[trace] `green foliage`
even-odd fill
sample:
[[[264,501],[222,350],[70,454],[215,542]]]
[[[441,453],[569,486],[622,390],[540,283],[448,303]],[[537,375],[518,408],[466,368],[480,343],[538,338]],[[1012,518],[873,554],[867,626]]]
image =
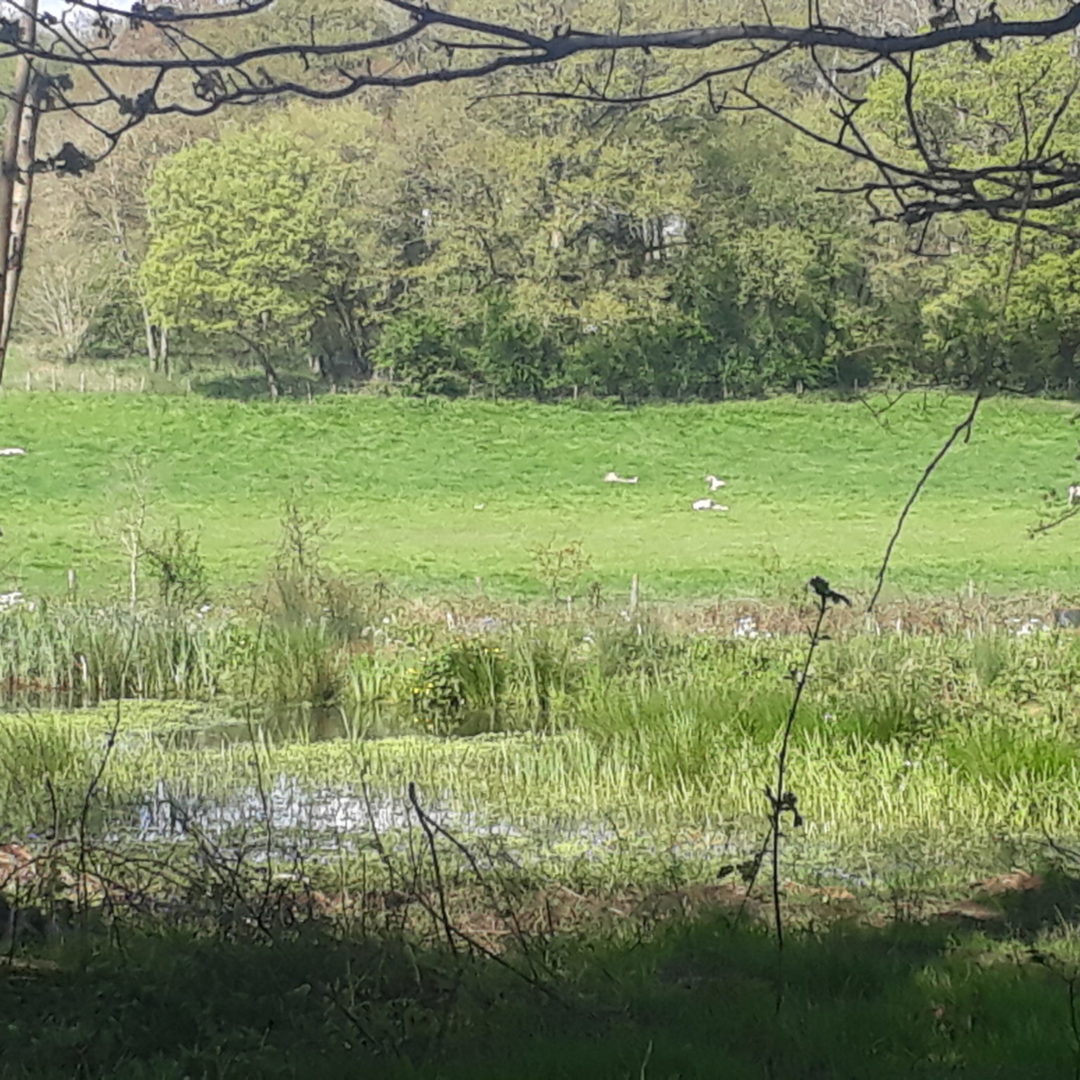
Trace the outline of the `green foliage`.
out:
[[[226,332],[289,343],[310,325],[319,304],[319,290],[313,263],[314,249],[326,212],[317,178],[315,159],[284,134],[253,131],[231,133],[218,141],[204,141],[178,153],[158,167],[148,196],[154,234],[141,272],[151,308],[165,326],[186,326],[205,333]]]
[[[824,168],[821,154],[808,161],[796,142],[754,120],[688,124],[658,110],[609,115],[586,128],[566,109],[476,109],[464,119],[462,97],[443,89],[420,92],[391,116],[396,143],[360,101],[332,109],[295,108],[249,129],[178,153],[159,167],[151,196],[153,233],[142,279],[159,319],[203,335],[240,334],[277,359],[306,350],[322,371],[362,377],[373,370],[411,394],[555,397],[584,392],[636,401],[659,397],[714,398],[862,381],[912,368],[882,337],[911,342],[897,321],[911,310],[888,302],[871,283],[877,260],[866,256],[866,228],[833,197],[806,192],[806,172]],[[243,233],[239,260],[230,257],[235,232]]]
[[[198,536],[176,521],[171,529],[162,530],[158,540],[144,543],[142,556],[158,586],[159,597],[164,606],[190,610],[207,602],[209,594],[209,579]]]
[[[427,658],[421,667],[410,672],[414,677],[408,689],[416,715],[423,720],[443,728],[459,724],[476,714],[482,714],[489,722],[494,721],[502,704],[507,682],[507,668],[504,650],[501,644],[481,639],[464,639],[450,643],[434,655]]]
[[[411,393],[419,395],[435,394],[450,397],[467,395],[472,386],[472,372],[455,329],[435,315],[422,312],[412,312],[400,316],[388,322],[373,353],[375,369]]]
[[[1034,205],[1020,217],[1034,228],[1018,233],[1015,215],[1003,215],[1001,220],[974,215],[958,221],[939,223],[931,233],[927,245],[951,251],[950,260],[924,270],[923,322],[926,369],[956,383],[1008,387],[1025,391],[1072,388],[1078,376],[1077,349],[1080,344],[1080,307],[1077,302],[1076,206],[1047,209]],[[1040,153],[1074,161],[1080,153],[1080,109],[1073,95],[1075,66],[1067,40],[1056,40],[1035,47],[1006,42],[996,48],[993,62],[980,67],[980,78],[972,78],[970,49],[958,46],[920,57],[915,115],[924,145],[955,167],[978,171]],[[916,163],[918,151],[905,107],[902,81],[895,72],[886,72],[871,85],[867,120],[880,128],[893,156]],[[976,176],[972,186],[989,201],[1001,194],[993,181]]]
[[[559,601],[576,585],[580,585],[583,577],[591,568],[591,559],[579,540],[574,540],[566,543],[552,542],[535,546],[532,552],[536,574],[549,591],[553,600]]]
[[[752,111],[714,112],[706,97],[689,95],[620,107],[531,96],[601,86],[612,99],[675,89],[701,73],[692,50],[621,58],[614,68],[589,55],[547,69],[502,71],[493,98],[462,83],[235,115],[212,137],[195,143],[187,126],[149,137],[120,173],[106,168],[84,179],[88,196],[73,225],[121,254],[87,343],[93,357],[142,347],[144,303],[152,324],[169,328],[170,356],[185,364],[261,365],[274,394],[302,367],[335,387],[372,378],[410,395],[558,398],[597,395],[629,402],[747,397],[816,388],[840,390],[935,379],[965,388],[978,384],[1059,394],[1076,388],[1079,334],[1075,207],[1031,207],[1023,218],[1037,228],[1017,243],[1012,220],[944,215],[923,236],[877,221],[851,195],[872,173],[870,164],[852,160]],[[992,62],[974,66],[970,46],[936,49],[917,56],[915,111],[924,146],[916,146],[900,76],[886,64],[861,76],[860,131],[893,160],[918,166],[922,151],[975,173],[972,185],[989,198],[998,190],[977,172],[992,164],[1019,160],[1039,146],[1074,161],[1080,149],[1080,121],[1071,92],[1074,65],[1066,39],[1036,44],[994,43]],[[756,76],[758,91],[802,126],[831,138],[837,122],[811,60],[791,54]],[[303,32],[304,17],[292,2],[235,31],[262,44]],[[604,2],[591,15],[622,27],[681,25],[676,11]],[[322,33],[349,37],[358,25],[341,5],[319,4]],[[394,32],[393,21],[367,12],[362,23],[374,34]],[[40,193],[58,218],[68,199],[57,189]],[[290,78],[290,62],[267,59],[267,78]],[[140,192],[147,161],[157,162],[146,208]],[[497,6],[478,0],[467,9],[498,16]],[[105,274],[108,261],[94,258],[91,273]],[[915,245],[948,261],[914,256]],[[313,70],[333,59],[308,57]]]

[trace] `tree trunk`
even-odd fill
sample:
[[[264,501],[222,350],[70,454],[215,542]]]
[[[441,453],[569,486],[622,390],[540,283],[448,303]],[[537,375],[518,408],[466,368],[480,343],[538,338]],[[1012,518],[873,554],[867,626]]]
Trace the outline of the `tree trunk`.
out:
[[[161,359],[155,335],[155,329],[146,305],[141,303],[140,305],[144,323],[145,337],[148,362],[152,371],[159,371]]]
[[[145,342],[149,368],[153,371],[162,373],[167,377],[171,377],[172,370],[168,348],[168,330],[166,326],[156,326],[144,302],[139,301],[144,323]]]
[[[260,351],[258,355],[266,376],[268,387],[269,395],[272,400],[277,400],[280,396],[280,384],[277,372],[268,357]]]
[[[266,377],[269,395],[272,400],[276,400],[280,397],[281,391],[280,379],[267,351],[261,343],[243,333],[237,332],[236,336],[242,341],[247,348],[248,353],[253,354],[262,368]]]
[[[10,254],[6,274],[5,300],[0,341],[0,354],[6,355],[12,329],[16,302],[23,265],[32,197],[34,175],[32,168],[35,158],[39,116],[40,96],[32,74],[28,100],[23,108],[18,137],[17,165],[18,177],[13,199]]]
[[[34,74],[30,59],[25,52],[20,52],[17,62],[13,91],[10,97],[0,158],[0,293],[0,382],[2,380],[31,206],[31,166],[36,138],[38,104],[31,92]],[[19,22],[20,42],[32,48],[36,40],[38,0],[25,0]],[[20,186],[20,169],[26,171]]]
[[[341,297],[335,294],[333,301],[343,333],[349,347],[354,375],[365,380],[370,378],[371,370],[363,325],[359,323],[351,306]]]
[[[163,325],[157,328],[158,338],[158,358],[160,369],[167,378],[171,378],[173,373],[173,369],[170,351],[169,350],[169,331],[167,326]]]

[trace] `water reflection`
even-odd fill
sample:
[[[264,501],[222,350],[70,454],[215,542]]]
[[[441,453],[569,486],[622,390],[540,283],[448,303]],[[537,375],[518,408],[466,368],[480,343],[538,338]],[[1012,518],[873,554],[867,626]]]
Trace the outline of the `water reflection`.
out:
[[[262,792],[253,785],[220,797],[178,794],[160,780],[152,792],[128,811],[114,817],[110,824],[115,834],[146,842],[178,840],[189,834],[193,827],[208,838],[217,839],[234,832],[270,829],[304,836],[316,846],[329,840],[351,842],[371,841],[375,835],[402,830],[416,824],[416,816],[404,798],[383,793],[366,793],[343,787],[308,787],[292,776],[280,776]],[[472,836],[523,836],[522,831],[508,824],[484,819],[478,813],[455,808],[449,793],[425,794],[424,808],[446,828]]]

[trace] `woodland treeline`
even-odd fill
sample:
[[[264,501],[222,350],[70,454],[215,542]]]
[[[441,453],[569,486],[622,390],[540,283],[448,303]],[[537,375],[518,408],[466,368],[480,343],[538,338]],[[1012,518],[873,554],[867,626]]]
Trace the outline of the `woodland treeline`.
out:
[[[141,355],[154,371],[249,368],[275,393],[285,373],[304,371],[345,387],[375,380],[408,393],[556,398],[584,394],[646,399],[718,399],[792,390],[925,383],[1001,385],[1026,392],[1070,393],[1080,378],[1080,223],[1074,205],[1029,213],[1024,230],[986,215],[942,215],[920,229],[881,219],[895,208],[852,195],[875,166],[840,153],[714,85],[662,97],[701,74],[703,59],[691,52],[595,59],[400,92],[367,92],[343,101],[295,101],[223,111],[207,118],[154,117],[130,133],[91,173],[40,177],[19,322],[19,345],[41,358],[82,364]],[[990,161],[1020,159],[1047,136],[1070,157],[1080,156],[1080,107],[1071,101],[1078,69],[1071,38],[1035,45],[1003,43],[985,63],[961,45],[919,56],[918,138],[913,132],[901,77],[884,61],[860,76],[860,123],[895,160],[916,159],[923,138],[946,160],[975,169]],[[794,51],[757,76],[772,104],[796,125],[832,136],[837,127],[828,58]],[[701,22],[701,0],[665,6],[653,0],[552,5],[463,0],[454,10],[558,22],[560,17],[627,28]],[[355,34],[356,5],[333,0],[290,0],[275,5],[271,36],[301,37],[308,19]],[[914,30],[933,13],[928,2],[836,4],[847,24],[881,30],[899,19]],[[45,116],[50,140],[62,142],[75,117]],[[798,16],[803,4],[772,4],[771,17]],[[423,63],[403,46],[396,65]],[[1014,2],[1010,16],[1041,6]]]

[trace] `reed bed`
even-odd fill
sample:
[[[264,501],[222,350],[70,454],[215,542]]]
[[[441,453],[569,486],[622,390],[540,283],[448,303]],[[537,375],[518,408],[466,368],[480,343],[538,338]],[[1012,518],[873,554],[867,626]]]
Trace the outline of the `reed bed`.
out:
[[[407,783],[415,782],[434,805],[473,830],[572,841],[583,851],[610,848],[616,837],[646,838],[654,851],[744,849],[763,827],[763,786],[791,698],[791,671],[805,644],[795,635],[736,638],[598,616],[591,621],[524,621],[470,630],[392,623],[358,635],[324,620],[268,614],[184,616],[164,611],[141,616],[60,608],[0,616],[1,681],[17,704],[24,681],[43,696],[74,649],[86,663],[46,710],[25,698],[0,731],[0,798],[16,830],[40,829],[76,812],[95,764],[106,751],[111,758],[94,805],[96,823],[138,805],[155,786],[191,806],[250,799],[258,786],[291,790],[298,799],[403,800]],[[868,634],[852,628],[822,645],[793,737],[791,778],[806,820],[795,840],[810,849],[864,851],[912,843],[925,852],[981,842],[1079,834],[1074,795],[1080,784],[1080,638],[1067,632],[954,634]],[[124,692],[150,699],[91,703]],[[330,843],[326,835],[304,840],[314,852]]]

